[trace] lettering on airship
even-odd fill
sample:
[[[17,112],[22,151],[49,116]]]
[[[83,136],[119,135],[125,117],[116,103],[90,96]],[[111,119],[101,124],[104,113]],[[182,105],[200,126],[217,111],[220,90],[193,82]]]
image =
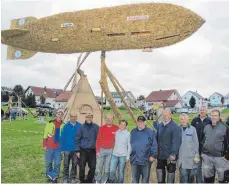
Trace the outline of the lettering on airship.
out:
[[[15,53],[15,57],[18,58],[22,57],[21,56],[21,51],[19,50],[18,49]]]
[[[25,24],[25,20],[26,19],[22,18],[20,19],[19,20],[19,26],[21,26]]]
[[[143,15],[145,16],[133,16],[127,17],[127,20],[133,21],[134,20],[144,20],[149,19],[149,16],[147,15]]]
[[[60,27],[73,27],[73,23],[64,23],[60,25],[62,26]]]

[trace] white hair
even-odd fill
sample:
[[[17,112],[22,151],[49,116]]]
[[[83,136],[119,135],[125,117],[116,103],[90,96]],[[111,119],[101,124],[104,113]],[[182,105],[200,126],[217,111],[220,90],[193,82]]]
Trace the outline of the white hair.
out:
[[[170,112],[168,113],[172,114],[170,109],[169,108],[165,108],[163,111],[163,113],[166,112]]]
[[[183,113],[181,115],[180,113],[179,119],[181,119],[181,117],[185,117],[188,121],[189,117],[187,114]]]

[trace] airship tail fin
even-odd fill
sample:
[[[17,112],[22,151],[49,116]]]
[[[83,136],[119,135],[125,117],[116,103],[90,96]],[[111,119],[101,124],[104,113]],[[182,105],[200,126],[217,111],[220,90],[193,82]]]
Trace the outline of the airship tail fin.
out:
[[[7,49],[7,60],[25,59],[32,58],[30,57],[34,56],[37,52],[24,49],[14,47],[10,46],[8,46]]]
[[[6,30],[2,30],[1,33],[1,37],[4,38],[15,36],[21,35],[25,34],[29,32],[27,29],[10,29]]]
[[[11,22],[10,29],[19,28],[27,24],[37,20],[37,18],[35,17],[23,17],[25,18],[20,18],[11,20]]]

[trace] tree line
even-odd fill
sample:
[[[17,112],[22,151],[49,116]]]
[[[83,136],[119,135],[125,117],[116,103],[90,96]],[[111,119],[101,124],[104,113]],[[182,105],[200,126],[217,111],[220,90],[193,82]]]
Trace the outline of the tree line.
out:
[[[13,96],[12,101],[16,103],[18,102],[18,96],[21,97],[22,101],[23,101],[22,106],[23,107],[27,106],[28,107],[34,108],[36,107],[36,103],[35,96],[36,95],[30,94],[27,96],[25,95],[25,91],[22,86],[23,85],[15,85],[13,89],[11,90],[13,91],[8,90],[8,91],[3,89],[3,86],[1,89],[1,102],[8,102],[9,98],[9,96]]]

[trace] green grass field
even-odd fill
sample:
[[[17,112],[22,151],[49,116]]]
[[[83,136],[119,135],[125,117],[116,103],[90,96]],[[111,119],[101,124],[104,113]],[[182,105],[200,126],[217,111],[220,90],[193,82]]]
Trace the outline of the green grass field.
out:
[[[2,163],[1,177],[3,183],[42,183],[46,182],[45,175],[45,169],[44,152],[42,148],[43,131],[45,124],[40,123],[30,115],[28,115],[28,120],[17,120],[9,122],[10,121],[3,121],[1,126],[2,140]],[[135,125],[128,114],[126,110],[121,110],[124,119],[127,119],[129,123],[128,130],[134,129]],[[178,121],[179,114],[174,114],[173,118],[177,123]],[[229,108],[222,113],[229,114]],[[137,117],[138,113],[134,110],[134,112]],[[23,132],[26,131],[34,131],[32,132]],[[108,113],[106,110],[104,114]],[[60,183],[62,180],[60,177]],[[192,115],[193,118],[195,115]],[[59,175],[62,176],[62,173]]]

